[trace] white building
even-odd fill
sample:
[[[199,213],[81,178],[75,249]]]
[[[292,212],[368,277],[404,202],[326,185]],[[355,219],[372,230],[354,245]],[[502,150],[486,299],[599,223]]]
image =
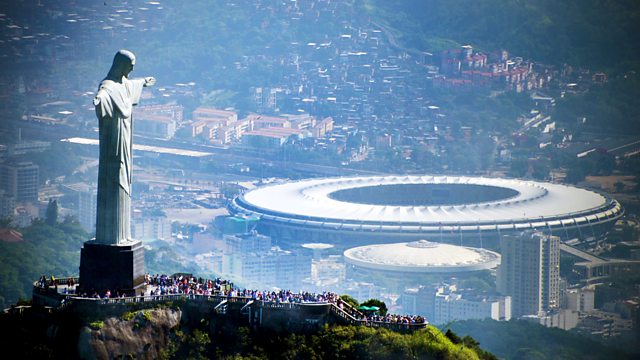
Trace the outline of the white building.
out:
[[[499,293],[513,297],[513,316],[535,315],[559,308],[560,296],[560,282],[559,267],[560,241],[559,237],[546,235],[540,232],[527,231],[519,235],[505,235],[500,240],[500,245],[502,260],[497,272],[497,286]]]
[[[559,328],[565,330],[569,330],[574,328],[578,325],[579,319],[579,313],[576,311],[568,309],[561,309],[535,315],[528,315],[521,317],[524,319],[529,321],[536,322],[544,326],[549,327]]]
[[[508,296],[480,296],[468,294],[456,293],[456,286],[424,286],[417,288],[406,289],[401,298],[402,307],[405,312],[424,316],[430,323],[437,324],[444,324],[453,321],[476,319],[493,319],[499,321],[507,321],[511,319],[511,298]]]
[[[500,321],[502,320],[506,321],[511,319],[511,299],[509,296],[497,297],[476,297],[472,299],[464,298],[462,294],[441,292],[435,295],[434,308],[434,315],[432,319],[427,318],[432,324],[445,324],[452,321],[479,319],[491,319]]]
[[[164,216],[155,216],[151,217],[133,217],[131,223],[131,234],[134,239],[141,240],[167,240],[171,239],[171,221]]]
[[[331,255],[325,258],[317,259],[312,260],[311,273],[311,279],[314,284],[319,287],[338,284],[342,282],[346,279],[346,267],[340,255]]]
[[[302,252],[295,252],[283,250],[276,246],[272,246],[271,238],[254,232],[246,234],[226,235],[224,237],[226,251],[222,260],[222,273],[239,283],[244,287],[262,289],[274,287],[298,290],[302,288],[303,281],[311,277],[311,256]]]
[[[566,291],[566,300],[567,302],[566,307],[571,310],[583,312],[589,312],[595,309],[594,302],[595,304],[595,293],[594,289],[588,288],[581,288],[579,289],[571,289]]]
[[[90,185],[86,183],[75,183],[73,184],[65,185],[66,193],[71,197],[75,197],[76,199],[75,214],[80,224],[84,230],[91,234],[95,232],[97,204],[97,187],[94,185]]]

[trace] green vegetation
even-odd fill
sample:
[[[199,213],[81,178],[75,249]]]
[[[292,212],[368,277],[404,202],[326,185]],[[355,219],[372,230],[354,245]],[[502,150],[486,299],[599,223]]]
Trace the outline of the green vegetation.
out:
[[[24,242],[14,243],[0,242],[0,309],[6,308],[20,300],[30,300],[33,283],[44,275],[47,279],[52,275],[56,277],[78,277],[80,253],[83,243],[89,239],[89,234],[83,229],[74,217],[66,217],[62,222],[57,222],[57,216],[53,212],[55,201],[50,203],[47,220],[41,219],[35,219],[29,227],[16,229],[23,234]],[[145,267],[148,273],[159,273],[170,274],[181,271],[191,273],[202,273],[197,265],[185,262],[184,257],[176,253],[168,243],[156,242],[153,249],[145,251]],[[12,225],[6,218],[3,223],[7,226]]]
[[[359,306],[359,302],[351,296],[344,294],[339,296],[341,297],[340,298],[346,303],[352,306],[352,307],[356,308]]]
[[[94,330],[99,330],[103,328],[104,326],[104,321],[98,320],[96,321],[92,321],[94,322],[89,323],[89,327]]]
[[[378,307],[379,309],[378,311],[381,316],[385,316],[386,315],[388,310],[386,305],[383,301],[376,299],[370,299],[360,304],[360,306],[373,307]]]
[[[509,2],[494,0],[485,1],[457,0],[453,1],[433,0],[406,0],[390,2],[382,0],[368,0],[365,9],[396,37],[402,47],[435,53],[467,44],[486,53],[507,50],[513,55],[559,68],[564,65],[586,68],[593,73],[603,71],[609,75],[609,82],[601,86],[593,86],[584,94],[569,94],[558,100],[554,117],[565,126],[574,124],[578,118],[587,117],[586,127],[606,130],[615,133],[640,133],[640,120],[637,116],[635,99],[640,95],[640,88],[637,73],[640,69],[640,53],[637,45],[637,35],[640,31],[640,3],[632,1],[571,0],[567,1],[539,0],[525,0]],[[480,102],[469,99],[451,104],[438,104],[457,113],[464,114],[471,108],[478,115],[468,117],[467,122],[489,129],[514,118],[506,115],[511,106],[502,100],[495,104],[495,100],[480,96]],[[459,96],[478,96],[471,93]],[[503,132],[507,127],[499,125]]]
[[[452,47],[454,43],[459,45],[470,44],[487,52],[505,49],[513,54],[545,63],[559,65],[564,63],[602,70],[617,69],[640,69],[636,36],[640,31],[640,3],[632,0],[615,1],[581,0],[556,1],[550,0],[524,0],[507,2],[496,0],[481,1],[463,0],[448,1],[440,0],[406,0],[390,2],[383,0],[368,0],[371,15],[381,19],[401,33],[400,42],[411,48],[426,51],[437,51]]]
[[[166,345],[163,339],[158,339],[163,346],[159,357],[163,359],[204,359],[208,358],[227,359],[431,359],[496,359],[493,355],[479,348],[478,342],[468,336],[461,338],[450,331],[445,335],[432,325],[416,332],[400,333],[381,328],[357,326],[326,325],[318,329],[306,328],[302,331],[290,330],[277,331],[265,328],[250,328],[244,326],[232,317],[209,317],[201,318],[193,311],[179,325],[169,331]],[[99,330],[108,326],[104,319],[94,319],[88,324],[78,322],[70,312],[62,318],[51,316],[18,316],[0,313],[0,338],[15,347],[21,357],[30,358],[73,358],[77,350],[78,330],[87,325],[92,329]],[[144,320],[144,310],[134,314],[134,328],[140,330],[152,325]],[[54,325],[60,328],[55,338],[46,335],[46,330]]]
[[[58,214],[58,209],[57,200],[49,200],[49,202],[46,211],[45,223],[50,226],[54,226],[57,224]]]
[[[177,272],[180,272],[196,274],[202,274],[205,276],[213,275],[205,272],[193,262],[188,260],[185,256],[178,253],[171,244],[163,241],[157,241],[153,243],[152,249],[145,249],[145,272],[152,274],[173,274]]]
[[[52,226],[40,219],[34,220],[31,226],[18,230],[22,232],[24,241],[19,243],[10,243],[0,242],[0,308],[5,308],[21,299],[31,299],[32,284],[44,274],[48,279],[51,275],[58,277],[77,276],[79,267],[80,251],[83,242],[88,239],[88,235],[74,218],[68,217]]]
[[[147,310],[146,310],[142,312],[143,316],[146,321],[152,321],[152,316],[151,311]]]
[[[432,326],[414,333],[402,334],[385,329],[360,326],[325,326],[320,332],[303,334],[292,332],[278,332],[262,329],[254,330],[244,327],[230,327],[218,328],[212,335],[201,329],[195,329],[189,332],[185,329],[174,330],[173,340],[163,353],[164,358],[186,358],[265,359],[279,358],[288,359],[496,359],[493,355],[478,348],[477,343],[470,338],[465,338],[465,342],[455,342]]]
[[[126,312],[122,314],[121,318],[125,321],[130,321],[134,319],[135,315],[135,313],[131,312]]]
[[[581,126],[586,130],[599,131],[604,128],[609,133],[625,135],[640,133],[640,120],[637,114],[637,100],[640,96],[640,76],[633,72],[623,73],[623,75],[611,78],[609,82],[605,84],[591,87],[587,93],[574,95],[568,94],[564,98],[558,99],[554,118],[566,126],[576,125],[579,119],[586,118],[586,122]]]
[[[548,328],[531,322],[514,320],[506,322],[499,322],[491,320],[472,320],[452,323],[449,327],[458,335],[470,336],[479,341],[483,348],[500,358],[513,359],[629,359],[634,358],[621,349],[608,347],[594,340],[566,331],[555,328]]]

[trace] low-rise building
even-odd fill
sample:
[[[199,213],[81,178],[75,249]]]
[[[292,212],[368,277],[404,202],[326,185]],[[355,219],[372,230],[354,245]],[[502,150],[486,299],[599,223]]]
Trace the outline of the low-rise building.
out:
[[[171,139],[175,134],[177,127],[177,122],[168,116],[153,114],[148,114],[144,113],[136,117],[136,131],[148,136],[166,139]]]
[[[452,321],[476,319],[493,319],[499,321],[507,321],[511,319],[511,296],[491,296],[457,292],[454,285],[441,285],[439,286],[421,286],[417,288],[410,288],[405,290],[401,297],[401,304],[405,312],[425,316],[432,324],[444,324]]]

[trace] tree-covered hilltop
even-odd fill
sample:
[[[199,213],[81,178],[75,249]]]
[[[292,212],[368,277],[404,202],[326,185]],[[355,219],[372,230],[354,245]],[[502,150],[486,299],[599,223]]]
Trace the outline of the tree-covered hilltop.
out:
[[[31,300],[33,283],[44,275],[48,280],[50,276],[61,277],[78,277],[80,252],[84,242],[90,239],[90,235],[85,231],[74,217],[67,217],[61,221],[53,223],[51,218],[35,219],[29,227],[15,229],[22,234],[23,241],[14,243],[0,241],[0,311],[21,300],[26,301]],[[202,273],[202,269],[177,252],[174,248],[166,243],[159,241],[148,247],[145,253],[145,268],[147,273]],[[10,221],[5,220],[3,225],[11,225]]]
[[[79,266],[80,250],[82,243],[88,239],[88,235],[74,218],[68,217],[62,221],[54,225],[47,224],[46,219],[37,219],[28,227],[17,230],[22,233],[23,241],[14,243],[0,241],[0,309],[6,308],[20,300],[30,300],[33,283],[43,275],[48,278],[53,275],[57,277],[72,276],[77,276]]]
[[[432,326],[413,332],[401,333],[382,328],[373,328],[365,326],[328,324],[303,330],[287,329],[276,330],[266,327],[249,327],[241,320],[232,320],[224,315],[216,316],[201,310],[187,309],[188,303],[163,304],[151,309],[125,311],[121,315],[80,319],[69,313],[31,316],[24,314],[0,314],[0,345],[14,349],[13,354],[21,358],[55,359],[60,358],[94,358],[195,359],[386,359],[497,359],[491,354],[481,349],[476,341],[469,337],[461,338],[449,331],[446,335]],[[57,332],[46,331],[54,327]]]
[[[638,39],[640,32],[640,3],[632,0],[615,1],[599,0],[578,0],[556,1],[552,0],[484,1],[462,0],[404,0],[391,2],[383,0],[365,0],[373,16],[378,17],[396,29],[400,42],[411,48],[427,51],[437,51],[457,45],[471,44],[485,51],[504,49],[523,57],[550,64],[568,64],[601,70],[619,69],[624,70],[638,70],[640,66]]]

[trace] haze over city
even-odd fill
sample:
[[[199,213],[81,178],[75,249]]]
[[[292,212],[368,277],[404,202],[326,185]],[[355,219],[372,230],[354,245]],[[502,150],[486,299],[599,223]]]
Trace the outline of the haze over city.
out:
[[[340,339],[333,325],[350,325],[412,336],[414,341],[431,330],[444,339],[443,352],[407,344],[415,356],[481,358],[632,358],[640,353],[640,227],[639,218],[640,123],[635,102],[639,95],[638,5],[632,2],[567,1],[560,4],[548,1],[387,1],[378,0],[114,1],[24,0],[0,5],[0,307],[5,310],[2,332],[21,326],[10,339],[24,337],[25,355],[56,357],[71,348],[77,358],[106,358],[131,354],[153,358],[273,356],[285,331],[290,342],[303,344],[287,358],[334,357],[411,358],[376,346],[330,350],[332,342],[350,344],[357,336]],[[105,166],[106,119],[131,120],[131,142],[133,153]],[[31,319],[43,314],[78,314],[83,331],[59,322],[60,335],[32,335]],[[155,335],[154,325],[170,329],[147,347],[132,335],[106,345],[100,338],[120,325]],[[126,85],[132,112],[125,111],[108,83],[114,79]],[[107,250],[130,246],[124,266]],[[118,185],[106,191],[106,173],[115,166]],[[270,344],[258,341],[260,331],[268,331]],[[113,76],[119,65],[130,68]]]

